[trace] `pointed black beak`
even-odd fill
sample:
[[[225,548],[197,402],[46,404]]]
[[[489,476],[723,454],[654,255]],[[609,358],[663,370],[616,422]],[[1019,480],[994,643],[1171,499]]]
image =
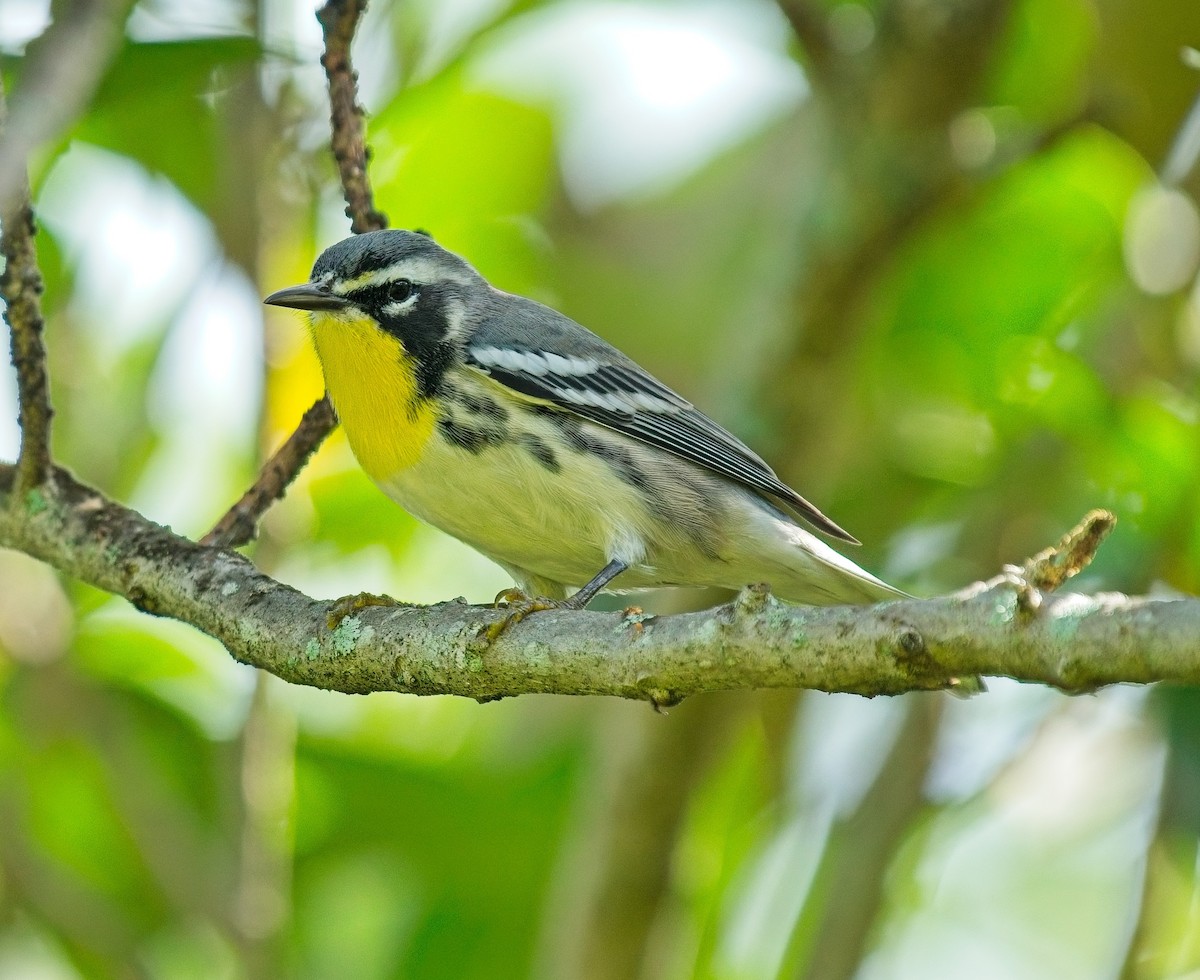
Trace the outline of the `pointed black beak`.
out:
[[[347,300],[331,293],[327,289],[310,283],[280,289],[263,299],[264,304],[309,311],[340,310],[347,308],[350,304]]]

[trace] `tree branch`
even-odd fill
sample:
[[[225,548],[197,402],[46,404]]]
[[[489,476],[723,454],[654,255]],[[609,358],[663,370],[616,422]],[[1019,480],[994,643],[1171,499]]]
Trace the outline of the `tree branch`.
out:
[[[761,589],[746,589],[734,602],[705,612],[652,618],[624,613],[547,611],[516,624],[488,648],[479,637],[504,611],[452,602],[429,606],[369,607],[338,621],[335,601],[317,601],[266,576],[240,555],[190,542],[81,484],[65,471],[24,499],[12,500],[16,468],[0,465],[0,545],[23,551],[97,587],[127,598],[140,609],[191,624],[222,642],[235,658],[297,683],[355,694],[383,690],[423,694],[455,694],[483,701],[525,693],[603,694],[670,704],[692,694],[729,689],[796,687],[874,695],[955,687],[957,677],[1002,675],[1080,693],[1113,683],[1167,681],[1200,684],[1200,600],[1134,598],[1121,595],[1048,595],[1032,609],[1020,596],[1032,586],[1007,575],[947,597],[886,603],[871,607],[806,607],[783,604]]]
[[[53,413],[50,402],[43,320],[40,299],[44,286],[37,260],[35,240],[36,229],[27,181],[22,174],[15,192],[0,201],[0,251],[6,263],[0,278],[0,296],[5,304],[4,316],[10,328],[11,359],[17,373],[21,440],[16,476],[18,496],[44,482],[50,473],[50,427]],[[7,137],[7,116],[3,87],[0,81],[0,135]]]
[[[357,75],[351,63],[350,48],[359,22],[367,6],[366,0],[329,0],[316,14],[323,30],[325,49],[321,62],[328,78],[331,119],[331,148],[337,165],[353,233],[387,228],[386,215],[375,209],[367,169],[368,154],[363,125],[364,111],[357,101]],[[281,499],[302,468],[338,423],[328,396],[323,396],[307,411],[298,427],[279,450],[270,458],[253,485],[202,539],[201,544],[236,548],[255,538],[259,519],[274,502]]]
[[[367,0],[329,0],[316,14],[324,32],[325,52],[320,61],[328,77],[332,134],[331,144],[347,203],[346,214],[352,220],[351,230],[356,234],[388,227],[386,216],[374,208],[367,167],[368,153],[365,142],[363,122],[364,111],[357,101],[357,74],[353,69],[350,57],[350,47],[359,22],[367,7]]]
[[[306,411],[296,430],[268,460],[255,482],[200,541],[201,546],[236,547],[255,539],[259,519],[272,504],[283,497],[289,485],[337,422],[329,398],[322,396]]]

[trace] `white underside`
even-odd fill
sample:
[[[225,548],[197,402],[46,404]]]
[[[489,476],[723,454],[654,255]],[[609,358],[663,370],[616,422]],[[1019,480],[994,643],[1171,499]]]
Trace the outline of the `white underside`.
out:
[[[523,430],[553,448],[561,471],[554,474],[517,443],[470,452],[434,435],[418,463],[380,484],[388,495],[416,517],[469,544],[508,570],[525,590],[557,598],[586,583],[613,558],[631,566],[611,584],[620,590],[673,585],[696,585],[734,588],[766,581],[781,598],[812,604],[867,603],[900,594],[755,498],[749,491],[690,464],[672,461],[670,471],[677,481],[681,465],[693,487],[705,487],[704,500],[721,502],[717,508],[699,507],[694,501],[650,507],[641,491],[622,481],[603,459],[562,446],[560,433],[543,417],[523,416]],[[661,453],[611,431],[585,423],[587,436],[615,441],[634,455],[637,464],[656,486],[668,471],[656,466]]]

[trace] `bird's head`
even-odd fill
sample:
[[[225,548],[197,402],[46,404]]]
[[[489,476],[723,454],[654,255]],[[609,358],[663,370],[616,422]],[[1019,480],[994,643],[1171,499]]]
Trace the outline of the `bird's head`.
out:
[[[367,319],[415,353],[431,344],[453,342],[465,331],[464,316],[471,293],[488,288],[485,280],[463,259],[441,247],[428,234],[401,230],[384,230],[355,235],[326,249],[316,260],[308,283],[281,289],[264,298],[266,304],[313,312],[314,329],[337,329],[338,322],[360,324]]]

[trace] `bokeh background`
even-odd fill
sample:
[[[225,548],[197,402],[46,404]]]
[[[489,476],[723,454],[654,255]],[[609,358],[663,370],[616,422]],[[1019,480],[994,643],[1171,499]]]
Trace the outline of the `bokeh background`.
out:
[[[356,46],[378,203],[396,226],[428,228],[498,285],[549,302],[607,337],[755,446],[791,482],[865,542],[855,560],[919,595],[951,591],[1045,547],[1094,505],[1114,509],[1121,523],[1078,588],[1197,591],[1200,342],[1198,129],[1200,5],[1172,0],[561,0],[374,0]],[[700,697],[659,716],[643,704],[541,696],[490,704],[380,694],[357,698],[291,687],[236,664],[209,639],[0,551],[0,977],[202,978],[1009,978],[1186,977],[1200,972],[1200,695],[1189,689],[1114,689],[1078,699],[995,679],[987,696],[878,699],[786,692]],[[319,31],[310,6],[288,0],[143,0],[132,7],[101,83],[69,130],[33,157],[60,458],[83,478],[187,535],[203,533],[322,389],[300,318],[260,306],[264,293],[304,279],[317,251],[349,233],[330,159]],[[369,484],[336,434],[269,518],[252,555],[271,574],[323,598],[367,589],[415,601],[484,600],[511,583],[483,558],[405,516]],[[72,5],[0,0],[4,79],[17,105],[48,22]],[[0,370],[0,458],[16,455],[15,386]],[[638,600],[661,610],[720,598],[671,594]]]

